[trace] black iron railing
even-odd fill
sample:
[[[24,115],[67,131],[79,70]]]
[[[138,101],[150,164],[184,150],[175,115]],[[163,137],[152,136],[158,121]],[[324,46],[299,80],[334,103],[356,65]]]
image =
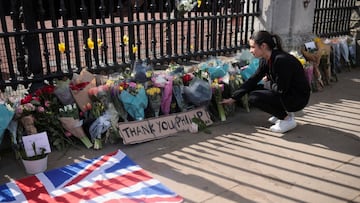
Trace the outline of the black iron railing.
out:
[[[108,73],[114,71],[121,71],[135,62],[141,60],[155,65],[168,63],[173,61],[178,62],[216,55],[222,55],[235,52],[247,44],[246,40],[254,30],[254,20],[259,14],[259,0],[222,0],[214,1],[202,0],[200,6],[187,13],[183,16],[179,16],[174,0],[158,1],[133,0],[129,1],[120,0],[0,0],[0,87],[2,91],[9,86],[16,90],[20,83],[27,87],[31,84],[71,75],[85,68],[94,73]],[[66,45],[63,53],[58,49],[58,44]],[[94,46],[88,44],[88,40],[94,42]],[[137,47],[137,52],[133,53],[133,47]]]
[[[351,16],[355,9],[357,9],[356,2],[358,0],[316,0],[316,5],[314,17],[313,33],[320,37],[331,37],[350,34],[351,29]]]

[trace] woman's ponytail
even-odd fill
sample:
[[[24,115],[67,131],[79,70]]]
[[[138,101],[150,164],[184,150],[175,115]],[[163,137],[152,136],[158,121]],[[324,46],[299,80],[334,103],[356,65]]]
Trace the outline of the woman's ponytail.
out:
[[[278,35],[274,34],[271,34],[267,31],[262,30],[262,31],[255,32],[250,38],[250,39],[254,40],[256,44],[261,45],[262,43],[266,43],[271,50],[277,49],[278,50],[283,51],[281,40],[281,39]]]

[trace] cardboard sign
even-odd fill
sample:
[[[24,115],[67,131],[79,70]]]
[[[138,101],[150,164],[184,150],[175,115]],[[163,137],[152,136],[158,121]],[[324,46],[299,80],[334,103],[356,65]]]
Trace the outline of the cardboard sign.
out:
[[[27,156],[30,157],[35,156],[35,153],[33,149],[33,143],[35,143],[36,151],[37,155],[40,155],[41,153],[41,148],[43,148],[45,149],[45,153],[50,153],[51,151],[51,150],[47,134],[46,132],[42,132],[40,133],[24,136],[22,138],[23,142],[25,151]]]
[[[123,122],[119,123],[119,131],[122,138],[124,144],[134,144],[152,140],[157,139],[168,136],[177,132],[189,130],[192,122],[191,121],[193,117],[197,117],[204,121],[206,125],[210,125],[213,123],[208,112],[203,108],[199,108],[190,111],[173,114],[168,115],[159,117],[146,119],[141,121],[127,122]]]

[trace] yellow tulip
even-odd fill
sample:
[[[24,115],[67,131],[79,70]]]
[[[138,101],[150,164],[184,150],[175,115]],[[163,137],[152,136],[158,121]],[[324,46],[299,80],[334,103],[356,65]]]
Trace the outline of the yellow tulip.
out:
[[[200,0],[197,1],[198,4],[198,8],[200,8],[202,1]]]
[[[137,52],[138,48],[137,46],[133,45],[132,50],[133,53],[135,54]]]
[[[124,35],[123,38],[123,43],[126,45],[128,45],[129,41],[129,37],[126,35]]]
[[[65,43],[58,43],[58,51],[59,49],[60,53],[64,53],[66,48],[65,45]]]
[[[88,38],[87,41],[88,49],[89,47],[92,51],[94,48],[94,43],[92,39],[90,38]]]
[[[98,48],[99,46],[100,48],[103,44],[102,40],[101,39],[97,39]]]

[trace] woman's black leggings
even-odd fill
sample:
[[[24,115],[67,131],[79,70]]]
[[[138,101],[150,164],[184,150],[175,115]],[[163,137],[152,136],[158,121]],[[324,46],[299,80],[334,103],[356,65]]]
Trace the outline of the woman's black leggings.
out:
[[[280,97],[272,91],[268,90],[255,90],[249,93],[249,100],[248,100],[250,105],[260,109],[261,110],[270,114],[282,120],[288,115],[285,108],[282,103]]]

